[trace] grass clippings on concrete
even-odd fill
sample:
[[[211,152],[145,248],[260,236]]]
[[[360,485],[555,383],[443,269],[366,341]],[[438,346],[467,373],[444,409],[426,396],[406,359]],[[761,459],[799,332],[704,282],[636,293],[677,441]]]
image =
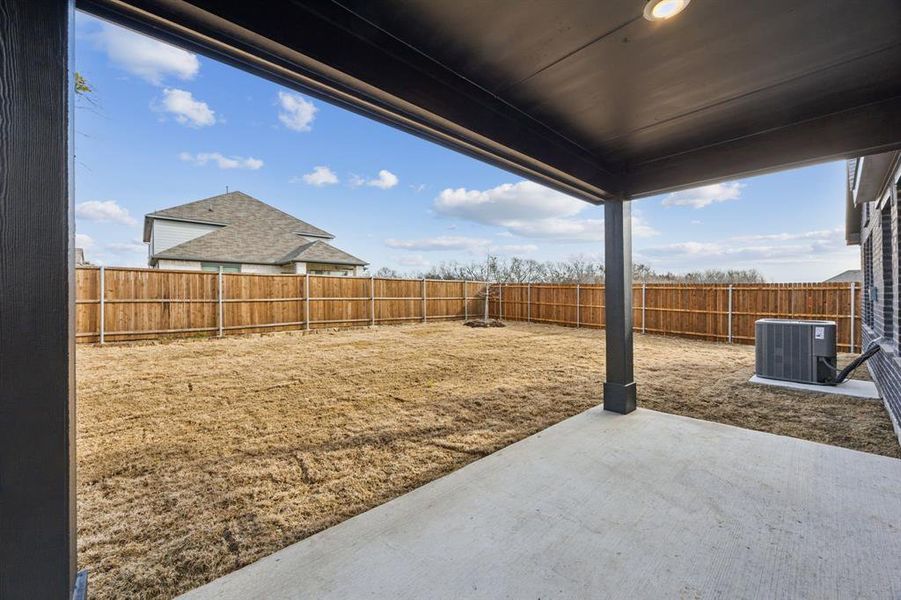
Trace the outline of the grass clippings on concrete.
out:
[[[91,598],[165,598],[174,596],[388,500],[600,402],[603,375],[603,335],[602,331],[510,323],[504,328],[469,328],[457,322],[299,335],[287,334],[126,346],[78,347],[78,502],[80,567],[90,569]],[[753,348],[652,336],[636,336],[636,373],[640,402],[644,407],[898,457],[900,449],[881,403],[756,386],[746,382],[753,371]]]

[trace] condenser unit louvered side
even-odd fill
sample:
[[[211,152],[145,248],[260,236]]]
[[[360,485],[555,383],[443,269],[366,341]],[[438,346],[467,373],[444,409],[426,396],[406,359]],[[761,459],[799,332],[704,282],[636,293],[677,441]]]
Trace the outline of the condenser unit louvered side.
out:
[[[836,325],[831,321],[812,321],[769,319],[762,319],[755,322],[756,374],[761,377],[804,383],[829,384],[835,381],[836,349],[835,343]]]

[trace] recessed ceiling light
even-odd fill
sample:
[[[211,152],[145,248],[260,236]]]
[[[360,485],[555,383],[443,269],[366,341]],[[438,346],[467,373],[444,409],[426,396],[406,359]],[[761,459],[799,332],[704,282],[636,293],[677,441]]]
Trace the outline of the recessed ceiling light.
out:
[[[645,6],[643,16],[650,21],[660,21],[668,19],[680,13],[687,7],[691,0],[650,0]]]

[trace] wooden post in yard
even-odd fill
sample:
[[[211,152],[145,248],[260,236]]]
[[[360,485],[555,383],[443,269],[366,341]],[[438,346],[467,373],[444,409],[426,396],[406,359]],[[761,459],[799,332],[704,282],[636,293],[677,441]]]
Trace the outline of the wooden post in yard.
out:
[[[504,286],[502,285],[498,285],[498,292],[499,296],[498,305],[498,309],[497,313],[498,315],[498,319],[502,320],[504,312],[503,296],[503,292]]]
[[[730,284],[728,288],[728,319],[727,317],[728,325],[728,343],[733,343],[732,325],[733,307],[733,285]]]
[[[427,310],[426,287],[426,280],[424,277],[422,280],[421,296],[422,298],[421,302],[422,322],[425,323],[427,319]]]
[[[580,311],[580,284],[576,284],[576,328],[580,328],[580,322],[581,318]]]
[[[531,283],[527,283],[527,322],[531,322]]]
[[[305,309],[305,313],[304,326],[305,330],[310,330],[310,296],[309,277],[309,273],[305,273],[304,296]]]
[[[642,284],[642,314],[641,312],[642,318],[642,333],[646,333],[646,284],[644,281]]]
[[[99,308],[99,341],[100,345],[103,345],[105,341],[105,267],[100,265],[99,272],[99,285],[100,289]]]
[[[218,335],[219,337],[223,337],[224,327],[223,294],[223,269],[220,264],[218,271],[217,290],[218,299],[217,306],[217,313]]]
[[[484,319],[486,322],[489,318],[489,305],[490,287],[490,283],[486,282],[485,294],[484,313]]]
[[[375,326],[375,293],[374,276],[370,276],[370,326]]]
[[[468,309],[467,286],[467,282],[465,279],[463,282],[463,292],[464,314],[464,321],[468,321]]]

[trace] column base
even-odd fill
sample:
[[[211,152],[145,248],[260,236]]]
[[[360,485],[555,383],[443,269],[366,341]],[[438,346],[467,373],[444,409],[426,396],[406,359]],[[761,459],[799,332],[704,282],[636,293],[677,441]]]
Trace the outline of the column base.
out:
[[[627,414],[635,410],[637,406],[637,402],[636,383],[634,381],[627,384],[605,382],[603,390],[604,394],[603,401],[603,409],[609,411],[621,414]]]

